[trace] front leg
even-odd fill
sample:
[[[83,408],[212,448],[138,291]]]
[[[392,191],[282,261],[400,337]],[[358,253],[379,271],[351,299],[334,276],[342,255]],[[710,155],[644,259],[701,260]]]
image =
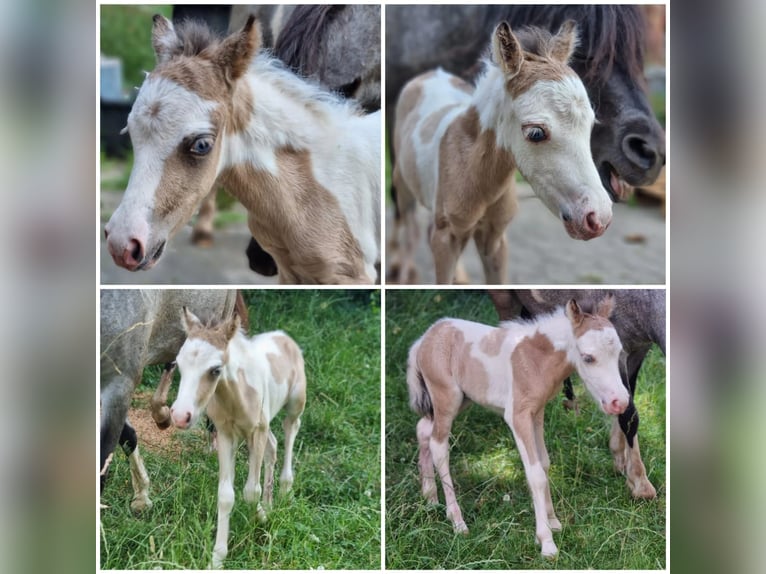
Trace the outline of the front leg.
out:
[[[486,214],[474,234],[475,243],[482,262],[486,283],[493,285],[501,285],[507,283],[508,267],[508,246],[505,232],[517,209],[517,202],[515,194],[510,192],[504,192],[498,200],[487,209]]]
[[[234,478],[235,446],[233,438],[219,430],[218,437],[219,477],[218,496],[218,521],[216,539],[212,559],[212,568],[221,568],[228,552],[228,546],[229,520],[235,497],[233,482]]]
[[[261,468],[268,438],[269,428],[264,429],[258,429],[251,434],[247,440],[249,455],[249,471],[243,494],[245,501],[251,504],[256,503],[256,512],[258,520],[262,523],[266,521],[266,514],[260,502],[262,491],[260,480]]]
[[[512,431],[521,457],[532,496],[536,522],[536,537],[541,546],[542,557],[552,557],[556,555],[558,550],[554,542],[546,508],[546,491],[548,487],[547,475],[538,456],[536,444],[534,422],[532,413],[525,410],[514,411],[506,410],[505,419]]]
[[[466,233],[457,234],[449,224],[448,222],[437,218],[430,236],[430,244],[434,260],[437,284],[452,284],[455,278],[456,266],[460,255],[464,249],[470,234]]]

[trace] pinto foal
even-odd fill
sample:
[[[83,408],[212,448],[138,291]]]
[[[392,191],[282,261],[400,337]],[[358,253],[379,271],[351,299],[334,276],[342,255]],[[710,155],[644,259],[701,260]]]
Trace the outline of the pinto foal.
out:
[[[539,29],[525,29],[516,37],[506,22],[499,23],[492,36],[492,57],[475,88],[440,69],[416,77],[404,87],[397,103],[393,138],[396,161],[392,176],[398,206],[404,225],[404,237],[393,242],[402,244],[398,272],[403,281],[414,275],[413,253],[418,234],[415,210],[419,202],[431,212],[430,244],[434,259],[437,284],[453,283],[458,259],[468,241],[473,237],[481,259],[487,284],[506,284],[508,252],[505,231],[517,209],[514,175],[516,168],[527,178],[535,194],[562,223],[570,237],[585,240],[600,236],[611,222],[611,201],[602,184],[590,152],[590,137],[595,117],[582,82],[567,63],[577,43],[574,21],[567,21],[555,36]]]
[[[132,271],[151,268],[160,258],[169,240],[191,217],[206,195],[222,185],[248,209],[248,226],[255,240],[277,261],[280,283],[338,284],[343,283],[376,283],[379,256],[380,184],[380,112],[364,115],[360,108],[293,74],[268,54],[261,52],[261,29],[250,16],[244,28],[220,41],[204,26],[193,22],[175,26],[159,14],[154,19],[152,38],[158,66],[145,78],[127,121],[136,158],[123,199],[105,227],[109,252],[117,265]]]
[[[302,353],[296,343],[282,331],[265,333],[249,338],[240,330],[239,316],[217,326],[204,326],[197,317],[184,308],[182,319],[187,338],[176,360],[181,377],[178,395],[170,411],[174,425],[181,429],[190,429],[204,410],[217,428],[219,468],[218,509],[218,526],[211,567],[220,568],[228,552],[229,517],[234,501],[234,474],[236,448],[240,439],[246,439],[249,455],[249,472],[243,492],[244,501],[256,504],[258,519],[265,522],[266,514],[259,500],[263,492],[263,504],[269,509],[272,502],[274,469],[278,442],[269,427],[276,414],[284,408],[285,457],[280,478],[280,492],[289,492],[293,483],[292,456],[294,443],[306,401],[306,383]],[[265,461],[264,489],[260,485],[261,465]]]
[[[457,319],[442,319],[433,325],[410,348],[407,370],[407,381],[411,408],[422,416],[417,425],[419,449],[419,467],[423,496],[432,504],[438,501],[434,469],[439,473],[446,501],[447,515],[457,533],[468,533],[467,527],[456,498],[449,467],[448,439],[454,418],[470,403],[474,402],[502,415],[512,431],[525,471],[532,496],[536,520],[536,535],[544,556],[554,556],[557,552],[551,530],[561,530],[561,525],[554,512],[548,480],[549,457],[544,443],[543,422],[545,404],[560,392],[564,379],[576,370],[603,411],[615,415],[624,411],[629,401],[628,393],[621,380],[618,363],[622,344],[609,318],[614,306],[614,298],[610,296],[600,301],[594,314],[584,313],[574,299],[552,314],[538,317],[533,321],[503,322],[499,328]]]

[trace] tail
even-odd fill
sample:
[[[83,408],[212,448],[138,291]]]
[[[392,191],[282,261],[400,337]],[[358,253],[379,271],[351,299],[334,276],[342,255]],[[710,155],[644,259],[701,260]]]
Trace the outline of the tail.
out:
[[[409,352],[406,377],[407,381],[409,397],[409,403],[412,410],[422,416],[433,418],[433,405],[421,371],[418,365],[417,355],[422,339],[418,339],[413,345]]]

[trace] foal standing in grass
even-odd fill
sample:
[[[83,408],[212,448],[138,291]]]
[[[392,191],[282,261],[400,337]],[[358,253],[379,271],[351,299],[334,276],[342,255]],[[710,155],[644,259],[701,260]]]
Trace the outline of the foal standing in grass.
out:
[[[531,490],[536,520],[536,535],[544,556],[554,556],[557,552],[551,530],[561,530],[561,525],[554,512],[548,480],[550,461],[544,442],[543,421],[545,404],[560,392],[564,379],[576,370],[601,409],[608,414],[620,414],[628,405],[629,395],[621,380],[619,370],[620,340],[609,319],[615,300],[609,295],[599,303],[594,314],[584,312],[574,300],[552,314],[538,317],[533,321],[505,322],[498,328],[458,319],[442,319],[429,328],[413,345],[408,356],[407,381],[411,408],[422,416],[417,425],[419,449],[419,467],[423,495],[431,504],[438,501],[434,469],[439,473],[446,501],[447,515],[457,533],[468,533],[467,527],[456,499],[449,467],[448,439],[453,421],[459,413],[473,401],[501,415],[512,430]]]
[[[492,36],[492,57],[475,88],[440,69],[414,78],[404,88],[397,103],[393,138],[396,161],[392,174],[398,206],[405,225],[399,273],[404,282],[414,276],[413,253],[418,234],[415,210],[418,202],[431,211],[430,245],[434,258],[437,284],[453,283],[459,257],[469,239],[474,238],[482,262],[487,284],[506,284],[508,252],[505,231],[517,208],[514,173],[518,167],[536,194],[556,217],[560,218],[570,237],[585,240],[600,236],[611,223],[612,205],[591,157],[590,138],[595,116],[582,82],[567,63],[577,44],[575,24],[568,20],[555,36],[536,28],[521,30],[518,40],[506,22],[499,23]]]
[[[204,326],[195,315],[184,308],[182,319],[187,338],[176,360],[181,377],[178,395],[171,409],[173,424],[180,429],[190,429],[205,410],[217,429],[219,467],[218,524],[212,562],[214,568],[220,568],[228,552],[229,517],[234,501],[234,471],[237,446],[241,438],[246,440],[249,453],[249,471],[243,494],[245,502],[256,503],[258,520],[266,521],[266,514],[259,500],[263,491],[263,503],[268,509],[272,502],[274,469],[278,442],[269,427],[271,421],[281,409],[287,410],[283,425],[285,437],[285,455],[280,481],[280,492],[288,492],[293,485],[292,450],[306,400],[306,383],[302,353],[296,343],[282,331],[265,333],[249,338],[240,330],[239,316],[216,326]],[[261,466],[265,459],[264,489],[260,484]]]

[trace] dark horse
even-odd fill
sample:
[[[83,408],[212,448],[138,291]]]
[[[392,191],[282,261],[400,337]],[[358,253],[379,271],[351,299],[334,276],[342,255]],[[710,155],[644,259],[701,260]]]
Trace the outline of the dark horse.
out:
[[[665,326],[666,311],[665,294],[664,290],[622,289],[614,292],[615,309],[611,319],[623,345],[623,351],[620,361],[620,375],[631,396],[628,408],[618,417],[612,428],[610,444],[617,470],[625,473],[631,493],[635,498],[655,498],[656,490],[649,481],[640,453],[637,434],[639,423],[639,416],[633,400],[638,373],[649,349],[656,343],[665,354],[666,333]],[[531,316],[549,312],[575,296],[580,303],[588,304],[600,300],[605,292],[596,289],[568,290],[555,290],[491,290],[490,294],[501,321],[512,320],[519,316]],[[571,380],[568,387],[571,391]]]
[[[380,7],[367,5],[300,5],[293,9],[274,42],[273,54],[294,71],[302,76],[315,79],[320,85],[345,97],[356,99],[368,114],[380,109],[380,72],[381,64],[380,41]],[[260,274],[270,276],[277,275],[277,266],[270,254],[264,251],[255,239],[251,238],[246,252],[250,268]]]
[[[665,133],[654,116],[647,97],[643,69],[645,23],[639,6],[579,5],[470,5],[464,6],[416,5],[408,6],[392,5],[386,7],[386,119],[390,134],[393,123],[392,111],[403,86],[410,78],[438,66],[469,79],[480,69],[476,65],[489,40],[492,29],[502,20],[507,20],[514,29],[526,25],[544,27],[555,33],[568,18],[577,21],[580,41],[570,64],[582,79],[595,110],[597,121],[591,136],[591,151],[603,185],[615,201],[625,197],[623,181],[631,185],[645,185],[655,181],[665,161]]]

